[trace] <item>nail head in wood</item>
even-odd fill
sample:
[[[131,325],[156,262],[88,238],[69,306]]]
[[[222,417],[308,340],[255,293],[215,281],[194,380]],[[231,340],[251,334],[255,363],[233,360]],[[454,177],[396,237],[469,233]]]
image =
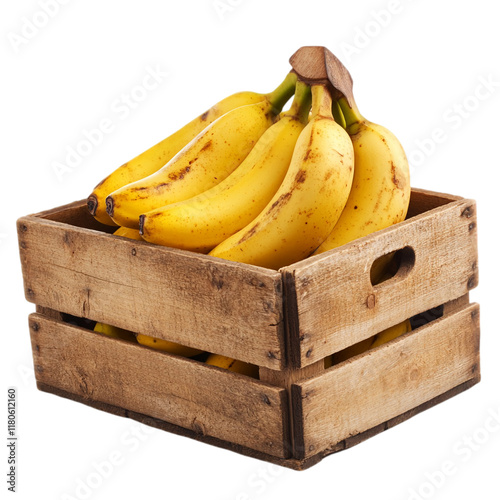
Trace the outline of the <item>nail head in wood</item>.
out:
[[[469,218],[473,216],[474,214],[474,210],[472,206],[468,206],[462,211],[461,216],[464,217]]]
[[[369,309],[373,309],[375,307],[376,303],[376,296],[373,294],[371,294],[367,297],[366,304]]]

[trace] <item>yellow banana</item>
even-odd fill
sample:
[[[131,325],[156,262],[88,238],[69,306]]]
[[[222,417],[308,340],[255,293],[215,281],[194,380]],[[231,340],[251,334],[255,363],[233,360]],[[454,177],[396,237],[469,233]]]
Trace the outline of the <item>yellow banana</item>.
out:
[[[335,353],[331,356],[325,359],[331,358],[330,366],[337,364],[345,360],[362,353],[370,349],[374,340],[373,336],[363,340],[340,351]]]
[[[395,136],[388,130],[363,118],[355,104],[351,108],[346,99],[342,98],[339,103],[346,121],[346,128],[353,142],[355,160],[354,177],[351,191],[345,208],[339,220],[328,237],[314,253],[318,254],[324,252],[404,220],[407,212],[410,196],[409,166],[404,150]]]
[[[224,356],[216,354],[210,354],[206,360],[206,364],[213,366],[215,366],[255,378],[259,378],[259,373],[258,366],[237,360]]]
[[[125,227],[120,227],[112,234],[119,236],[125,237],[130,239],[139,240],[143,240],[138,230]]]
[[[340,218],[328,237],[314,253],[319,254],[404,220],[407,212],[410,196],[409,166],[403,148],[395,136],[388,130],[363,118],[354,103],[352,109],[343,97],[338,102],[345,120],[347,131],[352,139],[355,159],[354,178],[349,198]],[[386,330],[371,338],[365,340],[333,355],[332,360],[334,364],[372,348],[412,329],[408,320]],[[371,271],[371,282],[376,284],[392,276],[398,268],[393,253],[380,257],[373,265]]]
[[[203,351],[186,346],[181,345],[176,343],[142,334],[137,334],[137,342],[142,345],[155,349],[177,355],[187,357],[192,357],[202,353]]]
[[[106,199],[108,213],[115,222],[126,227],[139,228],[139,215],[171,203],[185,200],[211,188],[226,178],[244,160],[263,133],[272,125],[283,106],[293,93],[295,86],[290,76],[287,86],[283,86],[279,92],[258,103],[233,109],[212,123],[163,167],[154,174],[127,185],[110,194]]]
[[[109,325],[103,323],[97,322],[94,328],[94,331],[101,333],[109,337],[114,338],[118,338],[124,340],[135,342],[136,338],[134,333],[127,330],[116,327]]]
[[[140,229],[144,239],[150,242],[200,252],[207,252],[252,221],[265,207],[282,183],[291,161],[296,141],[307,122],[311,104],[310,89],[306,84],[298,81],[294,101],[289,111],[282,114],[279,121],[266,130],[244,161],[225,179],[217,185],[195,197],[148,212],[140,217]]]
[[[161,168],[167,163],[185,146],[209,125],[217,119],[235,108],[260,102],[273,95],[273,92],[266,94],[251,92],[239,92],[223,99],[208,110],[157,144],[123,165],[119,167],[98,184],[88,198],[88,208],[97,220],[107,225],[116,225],[106,212],[106,197],[112,192],[132,182],[136,181],[152,174]],[[274,92],[279,92],[283,85],[288,87],[295,78],[295,74],[289,74],[285,80]]]
[[[371,348],[377,347],[412,330],[410,320],[408,319],[403,322],[393,326],[375,335]]]
[[[312,117],[297,141],[291,163],[284,180],[277,192],[257,218],[241,230],[225,240],[211,251],[210,255],[235,261],[247,263],[274,269],[289,265],[306,257],[323,242],[335,225],[346,203],[352,183],[354,158],[352,142],[344,129],[335,122],[332,115],[332,102],[330,94],[326,87],[322,85],[312,86],[313,104]]]
[[[390,327],[374,336],[368,338],[330,356],[325,359],[325,368],[339,363],[354,356],[362,353],[379,346],[412,330],[410,320],[407,320],[391,327]]]

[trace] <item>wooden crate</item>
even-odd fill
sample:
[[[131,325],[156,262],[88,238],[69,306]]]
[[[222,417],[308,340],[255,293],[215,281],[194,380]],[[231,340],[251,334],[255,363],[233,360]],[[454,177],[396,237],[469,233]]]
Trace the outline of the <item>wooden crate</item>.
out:
[[[90,216],[83,201],[19,219],[18,232],[26,298],[38,306],[29,319],[37,386],[43,390],[151,425],[295,469],[306,469],[328,454],[350,447],[476,384],[480,379],[479,354],[479,305],[469,303],[468,292],[478,284],[476,207],[475,201],[414,188],[407,220],[334,250],[276,271],[118,237]],[[259,365],[259,380],[136,344],[95,334],[82,319],[71,322],[71,317],[98,321]],[[325,369],[324,358],[413,316],[415,329],[383,345]],[[370,269],[376,258],[400,249],[401,264],[394,277],[375,286],[370,282]]]

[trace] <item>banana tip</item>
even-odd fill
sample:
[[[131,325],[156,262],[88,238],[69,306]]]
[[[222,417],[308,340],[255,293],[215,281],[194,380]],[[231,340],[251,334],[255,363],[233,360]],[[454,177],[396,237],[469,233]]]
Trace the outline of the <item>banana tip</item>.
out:
[[[94,195],[90,195],[87,200],[87,206],[90,213],[90,214],[94,216],[96,214],[98,203],[97,199]]]
[[[143,236],[144,222],[145,217],[144,215],[140,215],[139,218],[139,233],[142,237]]]
[[[113,200],[111,196],[108,196],[106,199],[106,211],[110,217],[112,217],[114,213],[114,205]]]

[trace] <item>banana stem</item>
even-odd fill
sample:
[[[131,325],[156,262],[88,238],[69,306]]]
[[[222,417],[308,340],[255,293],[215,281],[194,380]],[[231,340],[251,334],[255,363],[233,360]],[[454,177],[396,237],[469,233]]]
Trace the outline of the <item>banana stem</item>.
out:
[[[332,113],[334,118],[337,123],[345,129],[346,127],[346,121],[339,104],[338,101],[334,101],[332,107]]]
[[[276,89],[269,93],[265,95],[267,99],[271,104],[273,108],[273,112],[276,116],[281,112],[282,108],[294,93],[297,81],[297,74],[291,70],[283,81]]]
[[[351,107],[344,96],[338,102],[344,116],[346,124],[346,128],[348,128],[352,125],[357,124],[365,120],[359,111],[356,105],[353,100],[353,107]]]
[[[295,90],[295,94],[294,99],[290,108],[285,114],[285,116],[294,116],[298,118],[302,123],[307,123],[309,116],[309,112],[311,108],[311,91],[310,86],[303,82],[299,80],[296,85]]]
[[[312,86],[312,117],[319,116],[327,117],[333,119],[332,108],[332,97],[330,92],[326,85],[319,84]]]

